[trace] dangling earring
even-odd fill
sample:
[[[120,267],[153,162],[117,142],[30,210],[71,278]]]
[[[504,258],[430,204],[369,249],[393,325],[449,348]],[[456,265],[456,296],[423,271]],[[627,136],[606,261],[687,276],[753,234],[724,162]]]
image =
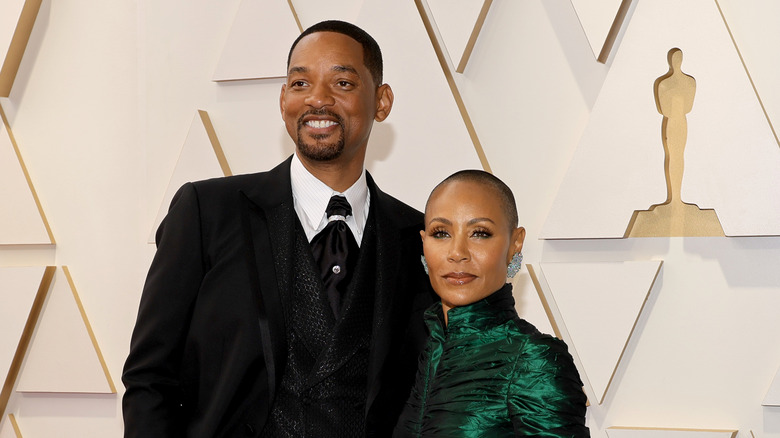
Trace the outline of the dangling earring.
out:
[[[518,252],[513,254],[513,256],[507,268],[507,278],[514,278],[521,268],[523,257],[522,253]]]
[[[426,275],[429,274],[429,269],[424,255],[421,255],[421,262],[423,266],[424,272],[425,270]]]

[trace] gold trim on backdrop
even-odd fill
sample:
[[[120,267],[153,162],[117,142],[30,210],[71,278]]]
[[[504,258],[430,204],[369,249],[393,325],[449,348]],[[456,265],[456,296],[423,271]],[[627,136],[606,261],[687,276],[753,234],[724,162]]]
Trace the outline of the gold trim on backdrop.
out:
[[[0,69],[0,97],[8,97],[17,74],[24,53],[42,2],[42,0],[27,0],[22,8],[17,25],[10,43],[6,57]]]
[[[459,64],[456,69],[456,73],[463,73],[469,60],[477,39],[481,30],[493,0],[485,0],[481,9],[463,53]]]
[[[16,436],[16,438],[23,438],[22,434],[15,417],[13,414],[9,414],[8,417],[13,429]]]
[[[300,32],[302,33],[304,29],[303,28],[296,10],[292,2],[292,0],[287,0],[287,1],[292,13]]]
[[[554,332],[555,336],[559,339],[563,339],[558,325],[554,317],[553,316],[551,308],[544,294],[540,283],[537,275],[532,265],[530,264],[525,264],[526,267],[529,273],[529,275],[536,290],[545,312]]]
[[[116,394],[117,390],[114,384],[98,343],[82,303],[76,289],[74,282],[67,266],[63,265],[62,269],[65,275],[85,326],[101,365],[110,388],[112,394]]]
[[[424,0],[414,0],[428,35],[438,59],[458,108],[473,144],[476,152],[484,170],[488,172],[492,173],[489,163],[480,142],[472,122],[456,84],[451,70],[441,44],[436,37],[431,20],[428,14],[427,4],[423,4]]]
[[[658,265],[656,272],[648,288],[644,299],[626,339],[626,341],[616,362],[609,379],[605,387],[604,392],[599,398],[599,404],[601,404],[609,391],[616,373],[621,364],[627,348],[632,339],[638,322],[645,310],[646,305],[664,262],[661,260]]]
[[[215,131],[213,125],[207,112],[202,110],[198,110],[199,115],[207,133],[209,139],[218,161],[224,176],[231,176],[233,175],[228,163],[225,155]]]
[[[780,147],[780,140],[769,116],[759,93],[757,89],[747,66],[725,16],[719,4],[718,0],[714,0],[716,5],[736,51],[745,71],[751,85],[755,93],[762,111],[763,111],[775,140]]]
[[[632,0],[623,0],[620,6],[600,52],[597,58],[598,62],[602,63],[606,63],[612,51],[618,35],[619,34],[632,3]]]
[[[5,413],[10,396],[21,369],[21,366],[25,356],[44,304],[47,295],[50,289],[54,275],[56,270],[56,266],[47,266],[44,271],[40,284],[31,308],[16,350],[0,393],[0,414]]]
[[[9,123],[0,102],[0,118],[6,129],[11,143],[13,147],[25,178],[39,212],[42,221],[44,225],[51,243],[52,244],[56,244],[54,237],[48,222],[40,201],[20,152],[18,145],[15,139]]]

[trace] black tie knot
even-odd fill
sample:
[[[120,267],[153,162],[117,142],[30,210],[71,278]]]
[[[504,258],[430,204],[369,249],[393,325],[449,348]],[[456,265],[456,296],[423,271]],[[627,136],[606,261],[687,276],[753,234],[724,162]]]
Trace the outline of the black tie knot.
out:
[[[352,210],[350,205],[345,196],[335,195],[330,198],[330,200],[326,208],[326,214],[328,218],[335,215],[344,217],[345,218],[352,214]]]

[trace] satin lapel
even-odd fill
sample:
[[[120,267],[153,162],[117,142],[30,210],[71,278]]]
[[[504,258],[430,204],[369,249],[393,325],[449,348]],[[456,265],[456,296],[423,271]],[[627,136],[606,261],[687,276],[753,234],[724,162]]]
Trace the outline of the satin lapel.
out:
[[[246,257],[251,288],[255,291],[260,318],[258,322],[261,335],[264,360],[268,371],[269,397],[272,398],[281,379],[281,373],[286,355],[286,343],[284,314],[281,297],[284,291],[280,290],[280,284],[290,284],[279,280],[291,276],[291,269],[278,261],[290,261],[292,252],[293,222],[284,222],[285,218],[294,213],[290,184],[289,159],[271,171],[261,174],[257,180],[257,184],[242,190],[242,224],[247,250]],[[286,245],[279,242],[291,242]]]

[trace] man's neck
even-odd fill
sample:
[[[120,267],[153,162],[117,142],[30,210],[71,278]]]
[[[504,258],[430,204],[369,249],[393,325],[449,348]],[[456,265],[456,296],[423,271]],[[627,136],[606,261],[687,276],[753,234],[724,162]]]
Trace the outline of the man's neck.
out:
[[[335,162],[313,162],[298,155],[301,162],[307,171],[332,189],[338,192],[344,192],[356,182],[360,177],[363,171],[363,160],[351,160],[346,163],[334,161]]]

